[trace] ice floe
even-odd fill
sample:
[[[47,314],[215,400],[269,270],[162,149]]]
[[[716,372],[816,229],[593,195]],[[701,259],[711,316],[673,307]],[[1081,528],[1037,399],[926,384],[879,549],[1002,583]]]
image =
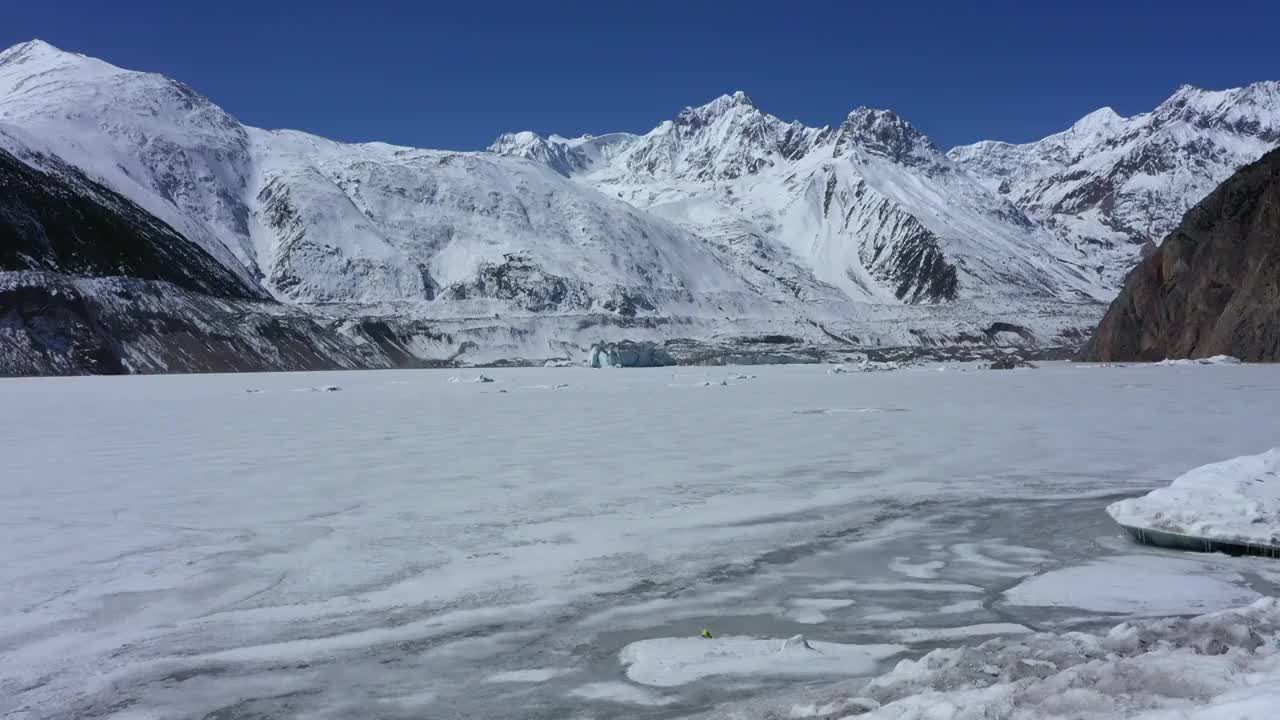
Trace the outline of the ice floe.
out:
[[[1280,447],[1260,454],[1244,456],[1196,468],[1176,478],[1170,486],[1156,490],[1144,496],[1120,501],[1107,507],[1108,514],[1123,526],[1154,530],[1227,543],[1274,545],[1280,548]]]

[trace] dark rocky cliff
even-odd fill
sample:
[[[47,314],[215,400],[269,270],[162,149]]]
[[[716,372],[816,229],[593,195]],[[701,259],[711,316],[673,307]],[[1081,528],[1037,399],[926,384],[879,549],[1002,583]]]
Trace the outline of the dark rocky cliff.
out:
[[[1095,361],[1124,361],[1206,357],[1221,354],[1232,355],[1247,361],[1280,361],[1280,149],[1239,170],[1185,216],[1180,226],[1127,277],[1123,288],[1082,353],[1083,359]]]
[[[53,158],[40,157],[45,169],[39,169],[0,149],[0,376],[99,373],[240,371],[358,367],[369,361],[354,351],[350,342],[296,309],[274,302],[264,290],[234,273],[194,243],[125,198]]]

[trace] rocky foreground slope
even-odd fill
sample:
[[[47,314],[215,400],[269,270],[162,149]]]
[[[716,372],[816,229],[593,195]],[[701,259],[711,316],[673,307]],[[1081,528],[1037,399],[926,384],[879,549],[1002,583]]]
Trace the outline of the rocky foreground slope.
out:
[[[1190,358],[1229,355],[1252,361],[1280,361],[1280,149],[1237,172],[1186,215],[1180,226],[1134,270],[1082,354],[1086,359],[1102,361]]]

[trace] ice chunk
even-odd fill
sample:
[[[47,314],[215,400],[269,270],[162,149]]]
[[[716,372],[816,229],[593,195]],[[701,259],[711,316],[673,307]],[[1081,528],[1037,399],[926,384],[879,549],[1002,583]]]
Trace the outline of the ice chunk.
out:
[[[874,671],[877,663],[903,651],[904,646],[887,644],[861,645],[809,641],[801,634],[786,640],[733,636],[706,639],[698,637],[649,639],[632,643],[622,649],[618,657],[631,681],[664,688],[678,686],[706,677],[724,675],[855,675]]]
[[[900,369],[901,365],[897,362],[889,361],[884,362],[867,360],[863,359],[854,369],[859,372],[895,371]],[[852,372],[849,368],[842,364],[831,368],[827,373],[832,375],[845,374]]]
[[[1147,529],[1229,543],[1274,545],[1280,553],[1280,447],[1260,454],[1240,457],[1196,468],[1176,478],[1169,487],[1156,490],[1144,496],[1114,503],[1106,509],[1111,517],[1125,527]]]
[[[651,342],[642,342],[622,341],[614,343],[604,343],[593,346],[590,352],[589,365],[594,368],[615,367],[662,367],[675,365],[676,361],[666,350]]]
[[[1166,359],[1159,362],[1158,365],[1167,366],[1211,365],[1233,365],[1242,363],[1239,359],[1232,356],[1224,355],[1218,355],[1205,358],[1187,359]]]

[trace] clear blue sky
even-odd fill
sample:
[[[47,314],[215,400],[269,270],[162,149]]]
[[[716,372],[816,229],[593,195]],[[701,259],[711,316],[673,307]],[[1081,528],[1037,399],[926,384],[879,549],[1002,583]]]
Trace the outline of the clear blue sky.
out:
[[[858,104],[896,109],[945,147],[986,138],[1025,141],[1059,130],[1087,112],[1108,104],[1124,115],[1149,109],[1183,83],[1219,88],[1280,77],[1280,0],[1135,2],[1126,0],[917,2],[910,0],[780,2],[687,0],[499,2],[492,0],[245,2],[234,0],[192,3],[171,0],[9,0],[3,5],[0,46],[38,38],[130,68],[160,72],[185,81],[250,125],[301,129],[348,141],[380,140],[423,147],[480,149],[501,131],[527,129],[565,134],[644,131],[686,107],[741,88],[769,113],[815,125],[837,123]]]

